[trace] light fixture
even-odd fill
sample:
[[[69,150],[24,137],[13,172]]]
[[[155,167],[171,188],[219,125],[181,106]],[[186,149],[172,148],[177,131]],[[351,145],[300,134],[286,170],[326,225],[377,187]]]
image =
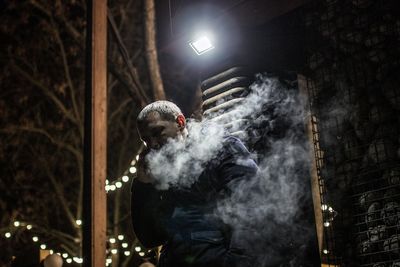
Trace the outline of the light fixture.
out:
[[[137,170],[136,167],[130,167],[129,172],[133,174],[136,173]]]
[[[6,238],[10,238],[11,237],[11,233],[10,232],[6,232],[5,235]]]
[[[72,261],[72,259],[71,258],[67,258],[66,261],[67,263],[71,263]]]
[[[122,187],[122,183],[118,181],[118,182],[115,183],[116,188],[121,188]]]
[[[33,236],[32,238],[33,242],[36,242],[40,239],[36,236]]]
[[[110,243],[114,244],[116,241],[116,239],[114,238],[110,238],[109,241]]]
[[[29,224],[25,227],[29,230],[33,229],[32,228],[32,225]]]
[[[123,240],[124,238],[124,236],[122,235],[118,235],[118,240]]]
[[[142,258],[145,254],[144,252],[139,252],[139,254]]]
[[[122,176],[122,181],[124,182],[128,182],[129,181],[129,177],[127,175],[123,175],[125,176]]]
[[[113,254],[117,254],[118,252],[118,250],[116,249],[112,249],[111,252]]]
[[[15,228],[16,227],[20,226],[20,222],[19,221],[15,221],[14,224]]]
[[[214,47],[210,40],[207,36],[204,35],[198,38],[193,41],[189,42],[189,44],[196,53],[198,55],[204,54],[205,53],[213,49]]]
[[[135,250],[136,252],[140,252],[141,251],[141,247],[137,246],[136,245]]]
[[[82,222],[79,218],[77,221],[76,219],[76,223],[79,227],[82,223]]]
[[[128,243],[122,243],[122,247],[125,248],[129,247],[128,246]]]
[[[44,250],[46,249],[46,245],[45,244],[41,244],[40,247],[43,251]]]
[[[127,256],[131,255],[130,254],[130,251],[124,251],[124,255]]]

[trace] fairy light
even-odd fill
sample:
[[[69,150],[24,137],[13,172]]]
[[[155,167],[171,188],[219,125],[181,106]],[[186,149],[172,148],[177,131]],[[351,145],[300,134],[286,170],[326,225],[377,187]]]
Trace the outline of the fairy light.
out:
[[[136,159],[137,162],[139,159],[139,155],[137,155],[135,159]]]
[[[139,254],[142,258],[145,254],[144,252],[139,252]]]
[[[54,252],[51,248],[49,252],[51,253],[49,254],[51,254],[55,253]]]
[[[117,254],[118,252],[118,250],[116,249],[112,249],[111,252],[113,254]]]
[[[122,235],[118,235],[118,240],[123,240],[124,238],[124,236]]]
[[[128,182],[129,181],[129,177],[127,175],[123,175],[125,176],[122,176],[122,181],[124,182]]]
[[[38,242],[39,238],[37,236],[33,236],[32,238],[33,242]]]
[[[129,247],[128,246],[128,243],[122,243],[122,247],[125,248]]]
[[[68,263],[72,263],[72,259],[71,258],[67,258],[66,261]]]
[[[328,208],[329,212],[333,212],[334,211],[332,207],[330,207]]]
[[[141,247],[137,246],[136,245],[135,250],[136,252],[140,252],[141,251]]]
[[[328,209],[328,205],[324,204],[322,204],[321,209],[324,211]]]
[[[323,252],[324,254],[328,254],[328,250],[326,249],[324,249]]]
[[[6,232],[5,235],[6,238],[10,238],[11,237],[11,233],[10,232]]]
[[[32,225],[29,224],[26,226],[27,230],[31,230],[32,229]]]
[[[82,223],[82,220],[78,219],[77,221],[76,219],[76,223],[79,227]]]
[[[109,241],[112,245],[113,244],[116,242],[116,239],[114,238],[110,238]]]
[[[111,191],[115,191],[116,190],[116,186],[114,185],[110,185],[110,189]]]
[[[105,181],[106,185],[110,184],[109,183],[109,180],[107,178]]]
[[[19,227],[20,226],[20,222],[19,221],[15,221],[14,224],[15,227]]]
[[[68,258],[68,254],[67,253],[63,253],[62,256],[64,258]]]
[[[324,222],[324,224],[323,224],[325,227],[329,227],[330,226],[330,222]]]
[[[129,168],[129,172],[133,174],[136,173],[137,170],[136,167],[133,166]]]
[[[122,187],[122,183],[118,181],[118,182],[115,183],[116,188],[121,188]]]
[[[73,257],[73,261],[74,261],[79,264],[83,263],[83,259],[78,257]]]
[[[124,255],[127,256],[131,255],[130,254],[130,251],[124,251]]]

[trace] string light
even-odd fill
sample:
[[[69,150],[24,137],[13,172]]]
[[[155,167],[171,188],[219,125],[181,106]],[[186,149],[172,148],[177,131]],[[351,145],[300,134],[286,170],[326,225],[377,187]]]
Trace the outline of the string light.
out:
[[[139,159],[139,155],[136,156],[136,161],[140,160]]]
[[[144,252],[139,252],[139,255],[143,257],[145,254]]]
[[[122,247],[125,248],[129,247],[128,246],[128,243],[122,243]]]
[[[127,256],[131,255],[130,254],[130,251],[124,251],[124,255]]]
[[[76,223],[79,227],[82,223],[82,222],[79,218],[77,221],[76,219]]]
[[[15,228],[16,227],[20,226],[20,222],[19,221],[15,221],[14,224]]]
[[[114,244],[116,241],[116,239],[114,238],[110,238],[109,241],[110,243]]]
[[[130,166],[129,172],[133,174],[136,173],[137,170],[136,167],[132,166],[131,168]]]
[[[123,183],[124,182],[128,182],[129,181],[129,177],[126,175],[125,174],[122,178]]]
[[[124,236],[122,235],[118,235],[118,240],[123,240],[124,238]]]
[[[118,181],[118,182],[115,183],[116,188],[121,188],[122,187],[122,183]]]
[[[66,261],[67,263],[71,263],[72,261],[72,259],[71,258],[67,258]]]
[[[51,248],[49,252],[51,253],[49,254],[51,254],[55,253],[54,252]]]
[[[10,232],[6,232],[5,235],[6,238],[10,238],[11,237],[11,233]]]
[[[64,258],[68,258],[68,254],[67,253],[63,253],[62,256]]]
[[[46,245],[45,244],[41,244],[40,247],[42,250],[46,249]]]
[[[32,238],[33,242],[38,242],[39,238],[37,236],[33,236]]]
[[[137,246],[136,245],[135,250],[136,252],[140,252],[141,251],[141,247]]]
[[[328,250],[326,249],[324,249],[323,252],[324,254],[328,254]]]
[[[83,263],[83,259],[78,257],[73,257],[73,260],[77,263],[79,264]]]
[[[329,227],[330,225],[330,223],[328,222],[324,222],[324,224],[322,224],[326,227]]]
[[[114,185],[110,185],[110,189],[111,191],[115,191],[116,190],[116,186]]]
[[[322,211],[323,210],[324,211],[328,209],[328,205],[324,204],[321,206]]]
[[[116,249],[112,249],[111,252],[113,254],[117,254],[118,252],[118,250]]]
[[[31,230],[32,229],[32,225],[29,224],[26,226],[27,230]]]

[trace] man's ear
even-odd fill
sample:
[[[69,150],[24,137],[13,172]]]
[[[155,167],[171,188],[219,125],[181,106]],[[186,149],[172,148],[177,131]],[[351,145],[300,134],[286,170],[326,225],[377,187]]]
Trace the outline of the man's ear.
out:
[[[186,121],[184,115],[181,114],[177,116],[176,121],[178,124],[178,125],[181,130],[185,128],[186,124]]]

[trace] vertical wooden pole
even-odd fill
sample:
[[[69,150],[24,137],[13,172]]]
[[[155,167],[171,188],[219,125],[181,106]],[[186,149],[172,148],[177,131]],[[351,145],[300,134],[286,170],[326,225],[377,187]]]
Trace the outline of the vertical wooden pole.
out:
[[[85,116],[84,155],[84,166],[83,239],[83,264],[87,267],[105,267],[106,237],[106,200],[105,183],[106,175],[107,105],[107,79],[107,69],[106,52],[107,44],[106,40],[107,34],[107,0],[87,0],[87,7],[86,64]]]

